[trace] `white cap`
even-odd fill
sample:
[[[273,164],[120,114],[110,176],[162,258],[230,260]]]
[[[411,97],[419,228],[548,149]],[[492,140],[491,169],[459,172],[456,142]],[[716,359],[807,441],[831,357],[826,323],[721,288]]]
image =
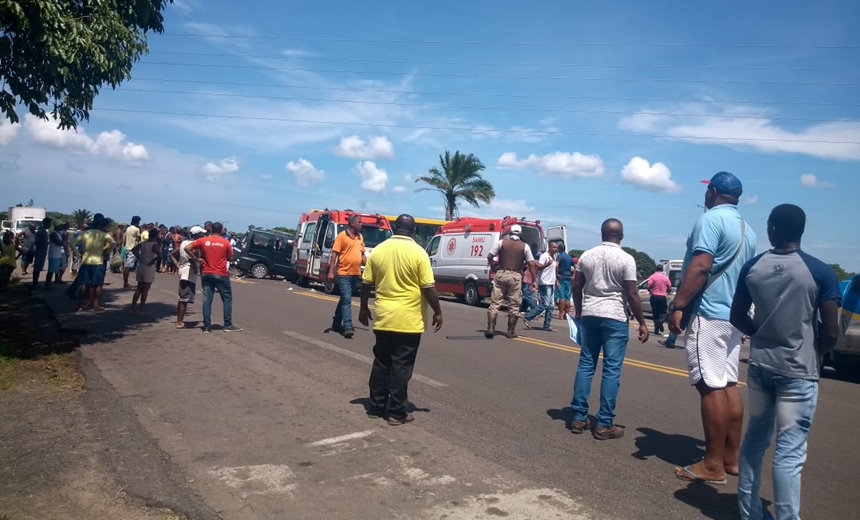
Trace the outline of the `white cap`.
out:
[[[522,228],[519,224],[515,224],[511,227],[510,232],[511,234],[518,235],[522,233]]]
[[[205,229],[199,226],[194,225],[196,226],[191,227],[189,231],[191,235],[203,234],[205,233]]]

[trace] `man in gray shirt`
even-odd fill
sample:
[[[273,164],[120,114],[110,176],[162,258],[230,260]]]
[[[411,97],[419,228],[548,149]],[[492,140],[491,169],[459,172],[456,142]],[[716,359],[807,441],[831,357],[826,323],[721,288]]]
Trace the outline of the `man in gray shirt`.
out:
[[[839,330],[838,308],[841,295],[835,274],[825,263],[801,251],[800,244],[806,221],[804,210],[794,205],[784,204],[773,209],[768,220],[768,236],[773,249],[750,260],[742,268],[731,310],[730,322],[751,339],[750,364],[748,372],[748,399],[749,421],[740,454],[738,495],[741,520],[757,520],[765,518],[760,497],[762,462],[777,424],[777,438],[773,464],[774,508],[776,520],[799,520],[801,471],[807,452],[807,439],[816,408],[821,357],[836,344]],[[753,303],[755,307],[754,318],[748,314]]]

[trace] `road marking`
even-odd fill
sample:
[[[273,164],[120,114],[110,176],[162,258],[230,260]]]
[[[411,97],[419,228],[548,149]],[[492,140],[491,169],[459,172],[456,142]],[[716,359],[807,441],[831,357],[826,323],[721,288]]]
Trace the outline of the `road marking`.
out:
[[[256,282],[248,280],[236,278],[231,278],[231,281],[236,283],[243,284],[255,284]]]
[[[330,351],[358,360],[369,365],[373,365],[373,358],[315,339],[293,331],[282,331],[283,334]],[[425,376],[413,373],[412,379],[437,388],[447,387],[447,384]]]
[[[251,495],[292,495],[296,487],[293,473],[287,465],[277,465],[265,464],[263,465],[256,465],[233,467],[214,468],[209,470],[210,474],[218,478],[228,486],[239,491],[243,499]]]
[[[367,437],[375,433],[375,430],[367,430],[325,439],[308,444],[308,446],[313,447],[327,446],[340,443],[345,441],[363,438]]]
[[[326,295],[323,295],[305,292],[295,292],[294,294],[325,301],[338,302],[340,298]],[[360,308],[360,303],[353,301],[352,304],[353,307]],[[368,307],[373,310],[376,306],[373,304],[369,304]]]

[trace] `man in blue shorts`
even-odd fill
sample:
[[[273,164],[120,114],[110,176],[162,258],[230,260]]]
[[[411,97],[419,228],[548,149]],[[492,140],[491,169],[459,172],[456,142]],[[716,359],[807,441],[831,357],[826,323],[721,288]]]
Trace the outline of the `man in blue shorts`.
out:
[[[558,242],[559,252],[556,257],[557,271],[557,281],[556,302],[559,313],[558,319],[564,320],[571,307],[571,281],[573,270],[573,261],[566,249],[564,242]]]

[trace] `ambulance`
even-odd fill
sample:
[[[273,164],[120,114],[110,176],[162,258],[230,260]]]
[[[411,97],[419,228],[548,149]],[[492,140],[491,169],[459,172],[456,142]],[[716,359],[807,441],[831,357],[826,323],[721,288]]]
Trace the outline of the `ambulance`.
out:
[[[547,250],[549,242],[562,241],[569,247],[565,225],[548,227],[545,232],[538,221],[530,221],[507,216],[501,219],[461,218],[443,225],[437,235],[431,240],[426,249],[430,259],[438,291],[452,293],[461,301],[471,305],[477,305],[492,292],[492,281],[494,273],[487,261],[487,256],[495,243],[510,234],[510,228],[516,223],[522,227],[521,239],[529,245],[537,260],[539,253]]]
[[[296,282],[304,288],[311,282],[322,284],[326,293],[333,295],[336,291],[336,285],[326,279],[335,239],[338,234],[346,229],[350,215],[357,214],[361,217],[363,237],[367,256],[371,253],[372,249],[392,235],[391,227],[388,220],[382,215],[355,212],[351,210],[332,210],[324,209],[302,214],[296,229],[297,234],[293,251],[293,262],[296,272]]]

